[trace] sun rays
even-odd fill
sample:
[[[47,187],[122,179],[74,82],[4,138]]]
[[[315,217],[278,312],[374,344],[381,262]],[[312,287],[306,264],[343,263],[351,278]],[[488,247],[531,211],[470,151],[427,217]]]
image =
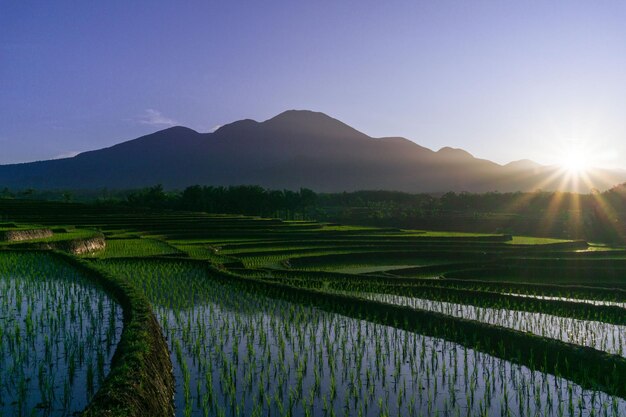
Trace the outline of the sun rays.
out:
[[[612,182],[612,178],[605,169],[593,167],[592,163],[598,159],[592,150],[574,142],[563,148],[555,156],[559,163],[546,168],[540,173],[527,173],[528,176],[536,175],[537,180],[534,188],[535,192],[523,192],[506,207],[505,212],[513,212],[525,211],[537,221],[543,234],[547,236],[555,233],[562,234],[567,230],[570,238],[584,238],[586,227],[592,224],[602,223],[604,229],[621,235],[619,224],[615,220],[617,216],[616,211],[608,197],[597,189],[601,183],[608,188]]]

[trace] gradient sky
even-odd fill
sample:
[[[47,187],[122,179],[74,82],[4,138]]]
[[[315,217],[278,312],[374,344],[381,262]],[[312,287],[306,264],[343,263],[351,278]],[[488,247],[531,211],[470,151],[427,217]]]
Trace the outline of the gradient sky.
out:
[[[309,109],[325,112],[372,136],[403,136],[435,150],[445,146],[462,147],[476,156],[503,163],[528,157],[542,163],[558,163],[560,153],[573,144],[581,148],[594,165],[626,167],[626,1],[432,1],[426,2],[408,1],[130,1],[0,1],[0,164],[52,158],[108,146],[179,123],[203,132],[244,117],[263,121],[286,109]]]

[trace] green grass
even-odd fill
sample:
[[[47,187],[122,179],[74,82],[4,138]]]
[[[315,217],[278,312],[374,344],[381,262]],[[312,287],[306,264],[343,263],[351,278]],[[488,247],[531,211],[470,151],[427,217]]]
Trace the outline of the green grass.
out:
[[[508,241],[507,244],[526,245],[542,245],[558,243],[571,242],[571,240],[559,239],[540,237],[517,236],[513,236],[512,240]]]
[[[387,231],[385,234],[390,237],[432,237],[443,238],[447,237],[452,238],[485,238],[502,237],[502,234],[482,233],[447,231],[417,230],[411,229],[396,229]],[[373,227],[373,231],[376,235],[377,230]]]
[[[414,233],[417,232],[420,236],[431,237],[453,237],[451,238],[460,237],[494,237],[494,236],[498,237],[503,235],[498,234],[476,233],[463,232],[445,231],[432,231],[423,230],[419,231],[410,231]]]
[[[362,231],[373,232],[380,231],[380,228],[365,226],[361,226],[339,225],[323,225],[320,231],[323,232],[335,231],[344,232],[364,232]]]

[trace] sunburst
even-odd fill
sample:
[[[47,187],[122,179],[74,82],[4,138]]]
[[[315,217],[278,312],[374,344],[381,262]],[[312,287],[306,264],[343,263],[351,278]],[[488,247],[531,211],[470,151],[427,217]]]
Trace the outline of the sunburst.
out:
[[[559,160],[559,165],[570,174],[581,175],[586,174],[590,166],[589,153],[581,146],[574,144],[572,144],[562,151]]]

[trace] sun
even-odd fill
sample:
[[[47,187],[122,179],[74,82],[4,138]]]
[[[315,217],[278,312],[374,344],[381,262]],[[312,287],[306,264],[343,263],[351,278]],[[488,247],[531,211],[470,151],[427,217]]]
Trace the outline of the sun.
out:
[[[559,163],[563,169],[567,171],[572,174],[580,174],[584,173],[588,170],[589,166],[589,155],[579,146],[574,146],[570,145],[565,149],[562,152]]]

